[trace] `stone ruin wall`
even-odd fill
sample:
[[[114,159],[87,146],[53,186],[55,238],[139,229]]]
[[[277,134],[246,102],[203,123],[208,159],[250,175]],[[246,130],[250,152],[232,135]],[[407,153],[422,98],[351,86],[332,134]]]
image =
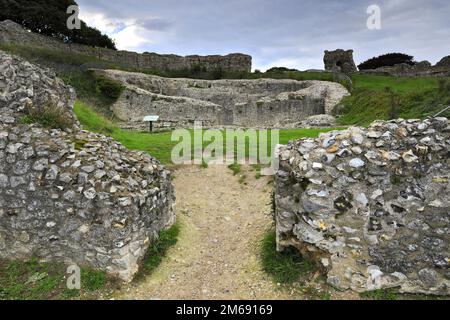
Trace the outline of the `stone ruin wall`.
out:
[[[324,57],[325,70],[335,72],[340,72],[346,74],[350,74],[358,71],[353,58],[353,50],[348,50],[336,49],[338,50],[330,51],[326,50]]]
[[[412,65],[402,63],[392,66],[381,67],[373,70],[362,70],[358,71],[353,58],[353,50],[348,50],[336,49],[338,50],[331,51],[325,50],[324,59],[325,70],[331,72],[349,74],[355,73],[394,76],[408,76],[412,77],[417,76],[450,76],[450,56],[445,57],[442,59],[434,66],[428,61],[422,61]]]
[[[329,82],[262,79],[254,80],[217,80],[213,81],[188,79],[171,79],[136,73],[113,70],[94,70],[97,74],[105,76],[122,83],[126,88],[122,95],[112,107],[113,114],[124,123],[123,127],[134,129],[146,129],[146,124],[142,123],[143,117],[147,115],[159,115],[161,120],[156,126],[169,127],[192,127],[194,121],[202,121],[205,127],[218,127],[225,126],[270,128],[277,127],[294,127],[311,116],[320,115],[331,112],[335,105],[339,103],[343,97],[349,95],[348,91],[340,84]]]
[[[189,69],[200,66],[207,71],[213,71],[219,69],[232,72],[251,72],[252,60],[251,56],[242,54],[231,54],[224,56],[215,55],[207,56],[200,56],[196,55],[183,57],[175,55],[162,55],[154,53],[149,53],[139,54],[134,52],[122,51],[118,51],[104,48],[94,47],[74,43],[68,44],[62,42],[56,39],[27,31],[20,25],[8,20],[0,22],[0,43],[10,44],[25,45],[63,51],[95,57],[102,60],[108,61],[132,68],[166,71],[182,70]]]
[[[103,270],[126,281],[131,281],[149,246],[160,230],[170,227],[175,219],[173,207],[175,199],[170,174],[158,161],[144,153],[130,151],[109,137],[81,130],[72,110],[75,95],[73,89],[65,85],[51,71],[41,69],[21,59],[11,56],[0,51],[0,259],[19,260],[35,257],[48,261],[71,263]],[[64,130],[46,129],[36,124],[20,124],[27,108],[39,108],[51,101],[64,110],[73,123],[72,128]]]
[[[399,120],[374,122],[368,129],[353,127],[346,130],[321,134],[318,139],[304,139],[291,142],[279,149],[280,169],[276,176],[276,225],[278,249],[294,246],[317,264],[326,275],[328,283],[340,290],[352,289],[359,292],[387,288],[400,288],[400,292],[445,295],[450,295],[450,122],[446,117],[423,120]]]

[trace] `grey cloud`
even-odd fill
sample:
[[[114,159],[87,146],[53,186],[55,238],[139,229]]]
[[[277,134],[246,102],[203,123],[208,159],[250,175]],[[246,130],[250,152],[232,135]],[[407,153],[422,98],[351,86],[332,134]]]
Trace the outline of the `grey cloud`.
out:
[[[151,19],[142,20],[138,20],[137,23],[139,25],[145,29],[149,31],[165,31],[169,29],[172,25],[172,23],[166,20],[161,19],[157,18],[149,18]]]
[[[366,0],[351,0],[347,1],[331,0],[318,1],[314,0],[232,0],[225,1],[209,0],[131,0],[125,1],[89,0],[78,0],[82,10],[94,13],[101,13],[112,19],[135,19],[140,26],[149,31],[148,38],[155,35],[150,31],[157,31],[162,34],[157,40],[140,48],[141,51],[182,54],[224,54],[232,52],[244,52],[253,55],[256,68],[268,66],[278,61],[296,61],[296,67],[302,69],[323,67],[322,56],[325,49],[355,49],[355,59],[359,62],[386,52],[399,51],[414,55],[418,61],[426,59],[434,63],[442,57],[450,54],[449,32],[450,28],[450,2],[446,0]],[[366,28],[367,15],[366,8],[375,2],[381,6],[383,30],[371,31]]]

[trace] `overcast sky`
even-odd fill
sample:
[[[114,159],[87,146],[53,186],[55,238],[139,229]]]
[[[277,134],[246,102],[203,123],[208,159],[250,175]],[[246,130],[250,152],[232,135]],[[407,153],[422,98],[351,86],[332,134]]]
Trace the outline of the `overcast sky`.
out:
[[[118,49],[142,52],[172,53],[181,55],[198,54],[202,55],[241,52],[253,55],[253,68],[264,70],[273,66],[282,66],[300,69],[323,69],[323,51],[337,49],[354,49],[355,60],[357,64],[371,57],[390,52],[403,52],[413,55],[417,61],[428,60],[434,64],[445,56],[450,55],[450,0],[381,0],[377,1],[355,0],[214,0],[125,0],[121,1],[99,0],[77,0],[80,7],[80,17],[90,25],[94,26],[115,39]],[[367,25],[367,8],[376,3],[381,9],[381,30],[368,30]]]

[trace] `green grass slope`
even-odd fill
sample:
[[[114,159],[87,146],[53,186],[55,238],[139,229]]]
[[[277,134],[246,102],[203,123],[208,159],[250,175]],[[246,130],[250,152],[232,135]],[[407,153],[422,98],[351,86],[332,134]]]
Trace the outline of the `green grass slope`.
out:
[[[450,78],[420,77],[396,77],[365,75],[353,75],[354,87],[351,97],[346,97],[342,102],[343,108],[338,112],[339,118],[339,123],[343,125],[367,125],[377,119],[388,120],[392,118],[423,118],[434,115],[450,104]],[[443,116],[450,116],[449,111]]]

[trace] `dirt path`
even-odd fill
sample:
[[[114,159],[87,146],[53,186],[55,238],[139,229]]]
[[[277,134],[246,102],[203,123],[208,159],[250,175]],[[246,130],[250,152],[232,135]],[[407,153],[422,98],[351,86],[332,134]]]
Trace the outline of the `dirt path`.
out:
[[[177,245],[172,248],[158,269],[143,281],[126,286],[115,298],[122,299],[298,299],[306,298],[298,291],[280,287],[269,278],[261,269],[258,255],[261,240],[272,225],[272,219],[270,211],[271,178],[267,177],[256,179],[254,171],[247,169],[240,175],[246,175],[245,184],[225,166],[211,166],[207,169],[192,166],[179,169],[174,173],[175,178],[174,183],[177,196],[177,215],[182,228]]]

